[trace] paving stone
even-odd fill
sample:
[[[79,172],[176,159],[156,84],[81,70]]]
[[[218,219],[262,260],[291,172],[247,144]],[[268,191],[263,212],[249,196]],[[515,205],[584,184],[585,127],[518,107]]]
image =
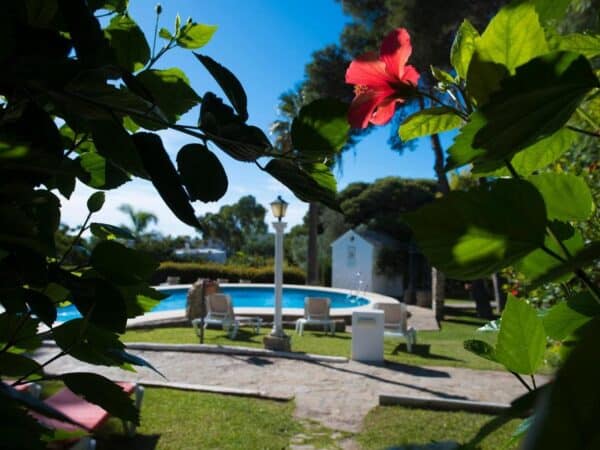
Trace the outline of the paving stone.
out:
[[[285,396],[294,395],[296,404],[295,416],[301,419],[314,419],[329,428],[357,433],[366,414],[377,405],[380,394],[463,399],[468,400],[507,403],[525,392],[522,386],[510,373],[443,367],[422,367],[391,363],[381,366],[373,366],[350,361],[346,363],[331,363],[262,357],[258,359],[248,356],[196,353],[137,351],[138,355],[150,362],[172,382],[257,390],[270,395]],[[87,370],[104,375],[114,380],[128,380],[141,382],[145,380],[166,381],[149,369],[140,367],[136,373],[106,367],[87,365],[69,357],[64,357],[50,364],[46,369],[51,373],[58,373]],[[53,347],[42,347],[35,354],[37,361],[45,361],[59,351]]]

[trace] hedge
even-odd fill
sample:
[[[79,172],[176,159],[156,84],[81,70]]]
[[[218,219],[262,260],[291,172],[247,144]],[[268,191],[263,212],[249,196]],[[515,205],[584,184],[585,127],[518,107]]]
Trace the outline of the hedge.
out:
[[[214,263],[199,263],[166,261],[162,262],[151,278],[151,284],[157,285],[165,282],[168,276],[173,276],[180,277],[180,283],[184,284],[193,283],[199,278],[217,279],[218,278],[227,279],[231,282],[236,283],[241,279],[248,280],[255,283],[273,283],[274,277],[273,267],[268,266],[259,268],[246,266]],[[284,266],[283,275],[284,283],[291,284],[305,284],[306,280],[306,276],[304,271],[298,267]]]

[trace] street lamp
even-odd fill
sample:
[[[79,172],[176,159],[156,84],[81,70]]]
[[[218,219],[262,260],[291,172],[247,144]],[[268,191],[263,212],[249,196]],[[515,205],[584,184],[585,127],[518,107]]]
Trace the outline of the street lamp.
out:
[[[275,241],[275,270],[274,274],[275,298],[273,325],[272,332],[263,339],[265,348],[273,350],[290,351],[290,338],[284,333],[282,325],[282,295],[283,273],[283,233],[287,223],[281,221],[286,213],[288,204],[279,195],[277,199],[270,204],[272,212],[277,221],[272,223],[276,232]]]

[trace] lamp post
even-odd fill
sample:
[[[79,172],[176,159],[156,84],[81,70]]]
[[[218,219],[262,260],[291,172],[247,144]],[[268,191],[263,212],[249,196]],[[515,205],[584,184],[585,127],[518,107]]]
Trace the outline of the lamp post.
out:
[[[281,221],[286,213],[288,204],[279,195],[277,199],[270,204],[272,212],[277,221],[272,223],[276,232],[275,239],[275,266],[274,277],[275,297],[273,327],[271,333],[264,338],[264,347],[273,350],[290,351],[290,342],[289,337],[284,333],[282,325],[282,295],[283,273],[283,233],[287,224]]]

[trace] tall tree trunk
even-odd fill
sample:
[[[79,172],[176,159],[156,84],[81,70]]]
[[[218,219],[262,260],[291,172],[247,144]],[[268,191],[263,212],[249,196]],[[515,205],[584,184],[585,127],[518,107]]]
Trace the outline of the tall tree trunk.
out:
[[[308,223],[309,230],[308,231],[307,265],[307,284],[312,285],[319,285],[318,250],[318,239],[319,207],[318,203],[309,203],[309,209],[308,214],[309,218]]]
[[[438,133],[430,136],[431,145],[435,158],[434,168],[438,183],[438,189],[443,195],[447,195],[450,191],[449,185],[444,168],[445,156]],[[444,317],[445,282],[445,276],[434,267],[432,267],[432,304],[436,319],[439,323]],[[421,111],[425,108],[424,98],[419,96],[419,103]]]
[[[502,277],[497,273],[491,275],[493,285],[494,297],[497,307],[497,314],[501,314],[504,309],[506,301],[506,297],[505,293],[501,290],[501,285],[503,281]]]

